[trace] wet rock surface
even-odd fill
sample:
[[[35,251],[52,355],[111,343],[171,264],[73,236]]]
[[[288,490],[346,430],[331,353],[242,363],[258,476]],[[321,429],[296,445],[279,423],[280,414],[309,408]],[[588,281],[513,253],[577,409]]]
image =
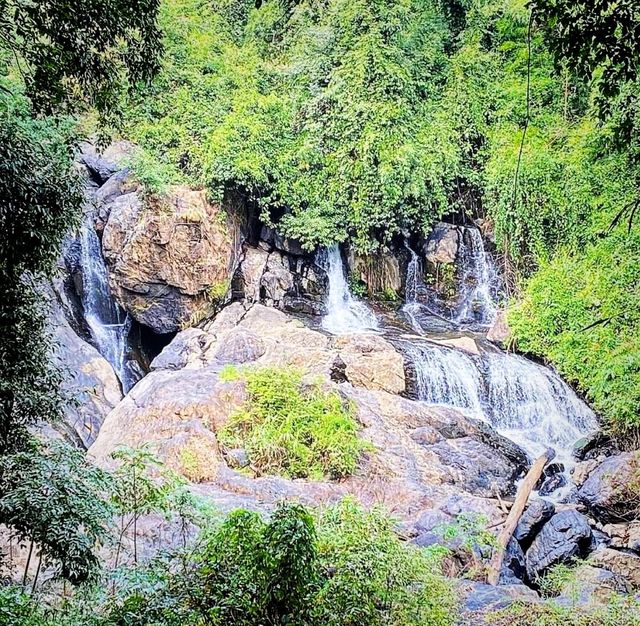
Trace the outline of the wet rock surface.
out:
[[[638,504],[630,494],[630,490],[637,479],[638,469],[638,463],[635,455],[631,453],[622,453],[606,459],[594,467],[588,474],[586,479],[579,488],[578,497],[600,520],[614,522],[619,520],[630,521],[638,514]]]
[[[533,541],[526,553],[526,566],[529,579],[535,581],[553,566],[559,563],[564,563],[575,558],[585,557],[589,552],[592,546],[592,531],[587,519],[584,515],[572,510],[566,510],[555,514],[542,528]]]
[[[451,264],[455,263],[461,243],[462,236],[459,228],[451,224],[441,222],[436,224],[426,241],[423,250],[425,258],[430,262],[435,264],[438,263]]]
[[[82,447],[87,448],[94,442],[107,415],[122,399],[122,392],[120,384],[111,366],[94,347],[78,335],[69,323],[57,292],[52,288],[48,295],[50,306],[50,322],[53,332],[55,347],[54,358],[63,368],[65,375],[62,391],[68,399],[65,409],[65,418],[63,423],[58,426],[66,437]]]

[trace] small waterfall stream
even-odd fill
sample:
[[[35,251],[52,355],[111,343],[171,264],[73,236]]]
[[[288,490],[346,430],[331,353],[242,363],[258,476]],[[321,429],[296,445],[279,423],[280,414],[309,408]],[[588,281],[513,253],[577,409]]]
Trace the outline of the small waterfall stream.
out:
[[[368,306],[354,297],[349,290],[339,246],[335,244],[325,250],[318,252],[317,262],[320,267],[324,269],[327,275],[329,284],[328,289],[327,312],[322,321],[322,328],[333,334],[341,334],[371,330],[376,330],[379,326],[378,319]]]
[[[122,386],[124,394],[132,387],[134,383],[126,365],[127,340],[131,324],[129,316],[116,304],[109,289],[108,272],[103,259],[100,243],[93,224],[92,215],[87,215],[83,224],[80,237],[82,288],[82,301],[85,319],[90,330],[92,341],[99,352],[112,366]]]
[[[424,330],[425,318],[431,317],[450,322],[453,327],[487,328],[495,319],[501,283],[491,255],[486,251],[480,231],[473,227],[460,227],[460,243],[457,256],[457,297],[454,303],[444,303],[435,289],[426,285],[423,279],[423,266],[421,257],[412,249],[405,239],[405,246],[410,254],[405,285],[406,301],[403,311],[416,331],[420,333]]]
[[[426,402],[455,408],[491,424],[500,433],[518,444],[533,457],[540,455],[547,447],[553,447],[560,462],[570,465],[572,445],[583,435],[596,427],[595,415],[554,371],[515,355],[497,353],[467,354],[461,350],[422,343],[403,341],[401,347],[415,368],[416,397]]]
[[[480,231],[476,228],[465,227],[463,231],[460,248],[458,254],[461,270],[459,301],[455,314],[454,320],[458,325],[471,324],[489,325],[494,321],[497,310],[496,303],[500,281],[492,258],[486,250]]]

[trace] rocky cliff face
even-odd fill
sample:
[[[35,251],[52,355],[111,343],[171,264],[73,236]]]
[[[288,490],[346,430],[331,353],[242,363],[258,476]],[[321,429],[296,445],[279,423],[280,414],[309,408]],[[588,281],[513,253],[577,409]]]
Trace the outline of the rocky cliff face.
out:
[[[101,207],[101,214],[106,218],[102,238],[104,256],[109,268],[113,293],[120,304],[139,322],[159,333],[174,332],[212,314],[229,289],[229,276],[236,260],[238,235],[219,208],[209,203],[204,192],[178,187],[170,190],[166,196],[143,199],[137,190],[118,196]]]

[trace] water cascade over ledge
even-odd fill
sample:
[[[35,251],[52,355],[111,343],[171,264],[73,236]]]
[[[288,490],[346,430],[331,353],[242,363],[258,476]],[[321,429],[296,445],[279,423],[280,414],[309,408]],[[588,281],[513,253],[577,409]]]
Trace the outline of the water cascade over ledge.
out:
[[[109,289],[108,272],[102,255],[100,243],[94,227],[91,215],[87,215],[82,228],[80,238],[82,283],[83,281],[82,300],[84,316],[90,331],[93,344],[113,368],[122,386],[124,394],[132,387],[134,383],[126,365],[127,340],[131,324],[129,316],[116,304]]]
[[[415,396],[422,401],[454,408],[489,423],[500,433],[518,444],[534,459],[551,446],[556,452],[557,458],[567,469],[573,465],[571,454],[573,443],[597,427],[596,415],[554,371],[520,356],[489,349],[474,355],[457,348],[435,344],[443,336],[440,312],[434,310],[429,291],[423,280],[422,258],[405,243],[410,255],[406,278],[406,300],[402,310],[407,320],[422,339],[401,338],[398,344],[415,370]],[[496,315],[498,298],[501,282],[490,255],[485,250],[480,232],[477,228],[464,228],[457,259],[459,280],[456,310],[448,310],[446,336],[450,339],[460,337],[465,328],[486,330]]]
[[[406,301],[403,311],[416,332],[422,333],[421,317],[437,317],[455,327],[466,327],[478,329],[488,328],[495,319],[501,287],[501,281],[490,253],[485,248],[482,236],[478,228],[472,227],[458,227],[460,241],[456,260],[457,272],[457,295],[454,302],[444,302],[435,289],[425,284],[423,277],[423,263],[421,258],[405,239],[405,246],[410,255],[405,284]]]
[[[328,297],[326,302],[327,312],[322,321],[322,327],[329,332],[336,335],[357,332],[361,332],[378,329],[379,325],[378,319],[371,309],[364,303],[355,298],[350,292],[346,278],[343,262],[338,244],[334,244],[329,248],[318,251],[317,263],[326,272],[328,279]]]
[[[572,445],[586,433],[596,428],[597,423],[594,413],[554,371],[516,355],[486,352],[479,355],[466,354],[461,350],[412,341],[403,341],[401,347],[415,368],[415,389],[418,399],[434,404],[456,408],[474,417],[487,421],[499,432],[519,445],[533,457],[538,457],[548,446],[555,449],[558,461],[570,466]]]

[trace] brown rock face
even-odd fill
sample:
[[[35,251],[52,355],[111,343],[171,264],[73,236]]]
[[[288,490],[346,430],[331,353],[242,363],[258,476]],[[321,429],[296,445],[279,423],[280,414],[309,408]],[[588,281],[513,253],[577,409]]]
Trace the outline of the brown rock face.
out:
[[[495,320],[487,334],[487,340],[500,346],[506,347],[510,337],[510,329],[507,322],[505,310],[499,310]]]
[[[231,269],[234,263],[234,237],[231,227],[227,225],[220,209],[206,201],[205,192],[175,186],[165,198],[142,200],[136,191],[116,197],[110,202],[102,243],[104,256],[109,268],[112,289],[116,298],[135,319],[159,333],[168,333],[193,324],[204,316],[213,312],[216,302],[224,298],[228,288]]]
[[[590,556],[589,561],[592,565],[608,570],[628,581],[634,588],[640,587],[640,557],[639,555],[606,548],[597,551]]]
[[[363,282],[367,287],[368,293],[371,295],[379,294],[390,291],[394,293],[399,293],[402,287],[402,278],[398,260],[387,248],[366,256],[361,255],[351,254],[349,258],[349,264],[351,273]]]
[[[404,368],[404,358],[388,341],[376,335],[366,334],[358,334],[356,335],[339,337],[336,342],[336,346],[340,351],[339,357],[345,367],[344,372],[346,377],[353,385],[363,387],[372,390],[380,390],[392,393],[403,393],[406,388]]]
[[[424,254],[427,260],[434,264],[440,263],[447,264],[453,264],[456,260],[461,242],[461,235],[460,231],[456,226],[442,222],[435,225],[424,246]]]

